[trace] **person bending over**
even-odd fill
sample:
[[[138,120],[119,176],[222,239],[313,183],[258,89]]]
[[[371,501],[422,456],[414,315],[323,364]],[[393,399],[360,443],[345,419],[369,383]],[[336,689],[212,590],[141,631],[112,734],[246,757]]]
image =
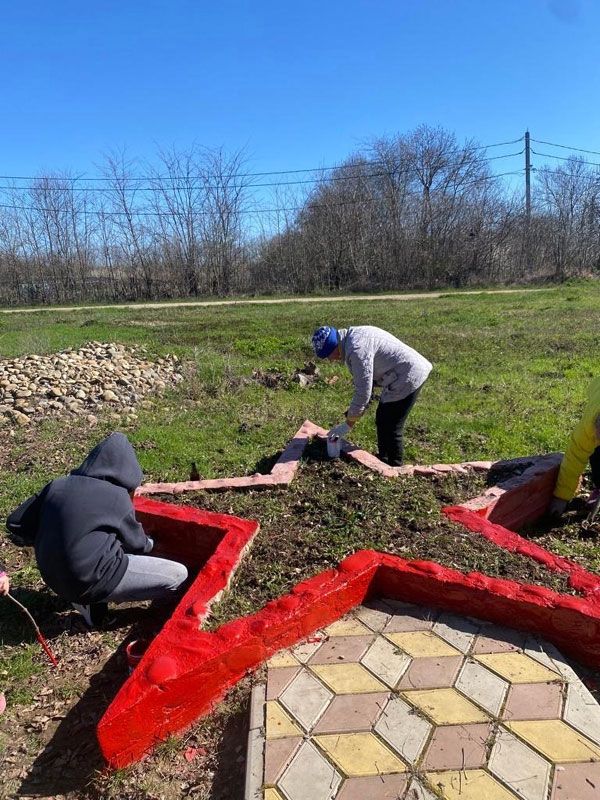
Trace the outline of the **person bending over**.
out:
[[[595,504],[600,493],[600,377],[596,377],[589,385],[587,391],[587,402],[582,417],[573,430],[568,441],[548,510],[552,516],[559,517],[564,513],[568,503],[574,496],[577,490],[580,478],[588,461],[590,465],[592,481],[595,488],[588,499],[590,505]]]
[[[39,570],[45,583],[80,612],[90,627],[100,624],[107,611],[107,604],[157,599],[172,596],[187,578],[187,568],[180,563],[152,556],[153,542],[136,519],[133,503],[133,493],[142,481],[142,472],[131,444],[122,433],[113,433],[94,447],[82,464],[66,477],[55,479],[11,513],[6,522],[8,530],[27,544],[33,544]]]
[[[320,326],[312,337],[312,346],[318,357],[336,361],[344,361],[353,376],[354,393],[349,407],[345,414],[345,421],[333,427],[328,433],[329,438],[344,437],[368,408],[374,387],[383,387],[376,415],[379,458],[392,466],[401,466],[403,459],[403,433],[405,422],[432,367],[426,358],[391,334],[375,326],[354,326],[338,330],[330,326]]]

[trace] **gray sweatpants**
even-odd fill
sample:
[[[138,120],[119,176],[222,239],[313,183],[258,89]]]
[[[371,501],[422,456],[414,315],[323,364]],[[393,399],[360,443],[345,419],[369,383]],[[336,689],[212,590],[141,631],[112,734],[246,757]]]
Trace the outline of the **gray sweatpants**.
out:
[[[105,602],[119,603],[158,599],[172,596],[188,576],[187,568],[182,563],[146,555],[134,555],[128,554],[128,566],[123,578],[107,598]]]

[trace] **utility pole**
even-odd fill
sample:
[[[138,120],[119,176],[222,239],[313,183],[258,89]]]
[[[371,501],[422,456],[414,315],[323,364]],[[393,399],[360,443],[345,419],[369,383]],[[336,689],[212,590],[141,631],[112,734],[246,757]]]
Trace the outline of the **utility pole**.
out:
[[[525,133],[525,167],[526,189],[526,222],[528,229],[531,221],[531,192],[530,175],[531,171],[530,148],[530,134],[528,130]]]
[[[531,241],[530,234],[531,212],[531,182],[530,178],[531,174],[530,141],[530,134],[528,130],[525,133],[525,226],[525,237],[524,245],[525,267],[526,272],[531,271]]]

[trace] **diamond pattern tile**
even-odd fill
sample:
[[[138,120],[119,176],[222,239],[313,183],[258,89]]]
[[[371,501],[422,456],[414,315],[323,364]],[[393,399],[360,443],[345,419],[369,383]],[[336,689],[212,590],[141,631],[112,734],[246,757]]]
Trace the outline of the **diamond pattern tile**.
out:
[[[375,731],[409,764],[415,764],[420,755],[433,727],[429,722],[416,713],[412,707],[395,695],[387,704],[375,727]]]
[[[485,767],[487,760],[486,748],[493,729],[491,723],[481,724],[442,726],[438,726],[435,730],[426,752],[421,768],[428,771],[465,769]]]
[[[355,663],[350,664],[320,665],[312,665],[312,670],[335,694],[348,694],[385,691],[386,687],[366,670],[362,665]]]
[[[403,797],[409,778],[404,774],[391,774],[366,777],[348,778],[344,783],[340,792],[335,800],[398,800],[399,797]]]
[[[600,800],[600,707],[561,652],[539,637],[449,613],[390,600],[372,600],[293,648],[276,654],[267,665],[263,786],[251,795],[266,800]]]
[[[468,698],[494,716],[499,715],[509,684],[498,676],[491,672],[478,662],[466,660],[456,683],[456,687]]]
[[[523,653],[511,652],[495,653],[474,656],[478,661],[512,683],[533,683],[557,680],[557,675]]]
[[[267,740],[285,737],[298,736],[302,736],[303,732],[300,727],[296,724],[277,701],[268,701],[266,704],[266,736]]]
[[[410,632],[401,632],[386,634],[387,638],[404,651],[415,658],[424,657],[447,656],[461,656],[460,652],[454,648],[445,641],[430,631],[412,631]]]
[[[352,733],[348,734],[318,735],[313,738],[316,742],[341,770],[345,774],[349,777],[367,776],[402,772],[406,771],[406,766],[393,752],[371,733]]]
[[[339,620],[324,629],[324,633],[329,636],[362,636],[369,635],[372,633],[370,629],[361,623],[358,619],[351,617],[347,617]]]
[[[438,725],[446,725],[485,722],[490,719],[480,708],[469,701],[453,688],[438,689],[417,691],[406,691],[402,693],[407,700]]]
[[[378,636],[360,661],[366,667],[378,678],[387,684],[390,688],[394,688],[411,662],[411,657],[398,649],[395,645],[385,638]]]
[[[278,785],[289,800],[333,800],[342,781],[341,775],[317,749],[311,741],[303,744],[285,772]]]
[[[320,647],[308,660],[308,664],[333,664],[343,662],[357,662],[373,641],[374,637],[372,634],[369,636],[355,635],[345,636],[335,636],[331,638]]]
[[[355,732],[370,731],[386,705],[389,695],[381,692],[372,694],[356,694],[336,696],[314,728],[314,733]]]
[[[309,731],[323,712],[333,697],[332,693],[308,671],[302,670],[280,696],[280,702],[291,715],[294,720],[299,722],[305,730]]]
[[[591,694],[580,682],[579,684],[572,684],[568,687],[563,718],[568,723],[595,743],[600,746],[600,708]]]
[[[522,721],[506,722],[507,727],[549,759],[557,763],[584,761],[600,761],[600,748],[591,741],[560,720],[542,720],[540,721]]]
[[[477,769],[473,770],[447,771],[439,773],[427,773],[427,778],[438,791],[438,797],[442,797],[446,800],[515,800],[515,795],[485,771]]]
[[[462,657],[444,656],[446,657],[431,657],[414,659],[398,684],[398,689],[417,689],[442,688],[453,684],[463,661]]]
[[[540,683],[538,684],[517,684],[511,686],[503,715],[504,719],[514,720],[560,719],[563,702],[563,684],[557,683]]]
[[[598,800],[600,789],[600,763],[587,763],[585,764],[566,764],[560,769],[555,771],[553,786],[552,800]]]
[[[512,788],[516,794],[527,800],[544,800],[547,796],[551,766],[549,762],[506,730],[501,729],[496,737],[489,760],[488,766],[491,773]]]

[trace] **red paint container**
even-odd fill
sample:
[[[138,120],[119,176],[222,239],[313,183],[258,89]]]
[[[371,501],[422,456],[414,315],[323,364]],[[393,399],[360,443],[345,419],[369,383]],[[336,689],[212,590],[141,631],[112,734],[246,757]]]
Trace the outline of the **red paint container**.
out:
[[[131,675],[134,670],[137,666],[147,649],[151,641],[144,639],[140,639],[138,640],[134,640],[126,646],[126,652],[129,674]]]

